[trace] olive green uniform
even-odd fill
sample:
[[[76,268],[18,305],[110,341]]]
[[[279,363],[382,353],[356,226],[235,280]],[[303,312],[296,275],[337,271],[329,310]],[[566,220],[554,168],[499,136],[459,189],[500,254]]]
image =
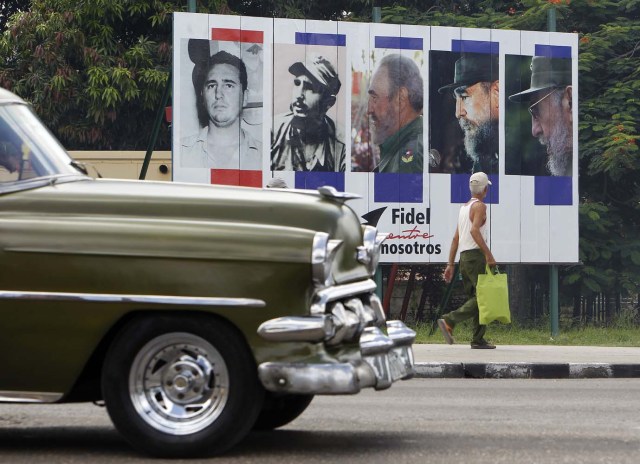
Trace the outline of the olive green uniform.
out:
[[[376,168],[376,172],[385,173],[423,173],[423,118],[420,116],[401,128],[398,132],[387,138],[380,146],[380,162]]]

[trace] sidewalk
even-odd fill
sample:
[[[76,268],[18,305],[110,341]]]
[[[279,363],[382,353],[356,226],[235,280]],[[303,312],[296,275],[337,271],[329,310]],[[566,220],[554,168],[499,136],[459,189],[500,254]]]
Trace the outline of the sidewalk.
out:
[[[547,345],[500,345],[494,350],[475,350],[470,348],[469,344],[414,344],[413,348],[416,371],[416,378],[598,378],[640,378],[640,347],[551,346]]]

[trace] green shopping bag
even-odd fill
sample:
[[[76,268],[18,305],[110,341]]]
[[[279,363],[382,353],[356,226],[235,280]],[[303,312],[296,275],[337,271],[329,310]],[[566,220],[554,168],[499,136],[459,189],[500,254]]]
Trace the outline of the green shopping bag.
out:
[[[486,274],[479,274],[476,290],[479,313],[479,324],[486,325],[495,320],[504,323],[510,323],[511,321],[509,304],[507,274],[500,274],[496,266],[496,274],[493,274],[488,265],[486,267]]]

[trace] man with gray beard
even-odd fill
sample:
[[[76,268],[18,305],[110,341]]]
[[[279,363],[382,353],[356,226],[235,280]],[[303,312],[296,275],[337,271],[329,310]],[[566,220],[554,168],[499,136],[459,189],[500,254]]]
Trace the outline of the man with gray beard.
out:
[[[498,56],[494,54],[472,53],[464,53],[455,64],[454,82],[438,89],[439,94],[452,89],[456,103],[455,115],[464,134],[464,144],[466,153],[472,162],[471,173],[484,172],[490,174],[498,174],[499,128],[499,99]]]
[[[380,161],[373,171],[381,173],[398,173],[419,174],[423,173],[423,81],[417,64],[409,58],[398,54],[390,54],[383,58],[371,79],[368,92],[369,96],[367,111],[372,123],[372,141],[380,147]]]
[[[510,100],[516,102],[528,102],[531,116],[531,134],[547,149],[547,168],[552,176],[572,176],[573,132],[572,95],[572,64],[571,59],[536,56],[532,58],[531,67],[531,83],[529,89],[509,96]]]

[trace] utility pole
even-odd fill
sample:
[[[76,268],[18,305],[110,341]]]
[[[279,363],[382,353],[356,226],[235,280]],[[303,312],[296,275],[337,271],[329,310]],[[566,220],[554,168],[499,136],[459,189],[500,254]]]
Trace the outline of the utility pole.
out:
[[[558,265],[552,263],[550,267],[549,284],[549,307],[551,331],[551,337],[557,337],[559,333],[559,304]],[[556,10],[554,6],[548,9],[547,22],[548,32],[556,32]]]
[[[383,301],[383,285],[382,268],[380,264],[378,264],[375,274],[376,289],[376,293],[379,298]],[[381,22],[381,6],[372,6],[372,22],[377,23]],[[389,279],[395,278],[395,273],[393,276],[389,276]]]
[[[170,70],[164,93],[157,111],[151,137],[148,144],[143,163],[139,177],[139,180],[144,180],[146,176],[154,148],[156,144],[165,110],[168,104],[171,91],[172,79],[172,71]],[[196,13],[196,0],[187,0],[188,11],[191,13]]]

